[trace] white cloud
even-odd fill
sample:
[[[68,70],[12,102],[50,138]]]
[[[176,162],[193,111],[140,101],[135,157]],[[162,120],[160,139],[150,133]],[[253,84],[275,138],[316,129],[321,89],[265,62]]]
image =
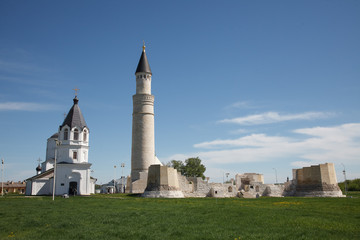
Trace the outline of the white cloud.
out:
[[[229,131],[229,134],[235,135],[247,133],[249,131],[245,129],[238,129],[236,130]]]
[[[276,143],[277,145],[286,143],[290,141],[290,139],[283,137],[271,137],[267,136],[264,134],[254,134],[247,136],[236,139],[224,140],[216,140],[208,142],[199,143],[194,145],[195,148],[203,148],[236,147],[264,147],[270,144],[271,144],[273,147]]]
[[[36,103],[22,102],[6,102],[4,103],[0,103],[0,111],[38,111],[53,110],[57,110],[61,107],[60,106],[49,104]]]
[[[315,164],[309,161],[294,161],[296,162],[292,162],[291,165],[292,166],[296,168],[300,168],[307,167]]]
[[[264,113],[252,115],[237,118],[220,120],[219,122],[222,123],[234,123],[242,125],[252,125],[267,124],[286,121],[297,120],[310,120],[317,119],[326,118],[330,117],[334,115],[333,113],[317,112],[308,112],[296,114],[292,114],[282,115],[277,112],[267,112],[265,113]]]
[[[248,109],[249,108],[254,108],[256,107],[249,102],[247,101],[238,101],[240,102],[236,102],[226,107],[227,109],[236,108],[244,109],[244,108]]]
[[[206,162],[219,164],[230,163],[260,162],[271,161],[277,162],[284,161],[297,167],[328,162],[360,165],[360,122],[331,127],[319,127],[298,129],[293,132],[295,132],[309,137],[294,138],[277,136],[268,136],[265,134],[254,134],[235,139],[221,139],[195,144],[194,148],[212,149],[209,151],[200,151],[187,154],[182,154],[174,155],[175,159],[183,160],[188,157],[198,156]]]

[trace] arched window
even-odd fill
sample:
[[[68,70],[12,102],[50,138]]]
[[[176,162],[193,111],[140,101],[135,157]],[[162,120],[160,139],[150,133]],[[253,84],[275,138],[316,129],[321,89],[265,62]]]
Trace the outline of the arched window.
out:
[[[68,140],[68,129],[65,129],[64,132],[63,138],[64,140]]]
[[[79,130],[78,129],[74,129],[74,140],[79,140]]]
[[[87,133],[86,128],[83,132],[83,141],[87,141]]]

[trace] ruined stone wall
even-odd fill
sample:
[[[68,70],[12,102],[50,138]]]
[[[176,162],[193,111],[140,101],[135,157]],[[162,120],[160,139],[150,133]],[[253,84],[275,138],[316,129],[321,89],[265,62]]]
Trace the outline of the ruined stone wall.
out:
[[[323,164],[320,164],[321,180],[322,183],[333,184],[337,184],[336,174],[335,172],[335,168],[333,163],[327,163]]]
[[[205,197],[209,196],[210,191],[211,187],[208,181],[201,180],[203,179],[199,177],[188,177],[187,179],[190,184],[192,184],[192,187],[193,191],[191,192],[184,192],[185,197]]]
[[[195,189],[194,188],[194,184],[192,182],[188,181],[186,177],[180,174],[182,173],[178,172],[177,173],[179,184],[179,188],[185,193],[183,194],[188,193],[193,193]]]
[[[165,166],[157,165],[150,165],[148,172],[147,185],[145,190],[142,196],[152,198],[183,198],[184,196],[181,190],[180,190],[177,171],[173,168]]]
[[[211,189],[210,187],[209,197],[215,197],[222,198],[231,197],[235,197],[237,194],[236,186],[230,183],[224,183],[226,184],[218,183],[210,183]]]
[[[288,186],[286,190],[287,195],[291,190],[294,196],[322,197],[343,197],[342,193],[337,183],[334,165],[333,163],[324,163],[326,164],[314,165],[309,167],[305,167],[301,169],[297,169],[293,170],[294,174],[296,177],[292,182],[292,186]]]
[[[319,165],[315,165],[317,166],[306,167],[297,170],[297,183],[298,185],[309,184],[320,184],[321,182],[321,174],[320,167]]]
[[[332,163],[324,163],[326,164],[314,165],[313,165],[309,167],[305,167],[301,169],[295,169],[293,170],[293,174],[297,183],[297,185],[306,185],[313,184],[313,185],[325,183],[328,184],[337,184],[336,176],[335,171],[334,164]]]
[[[131,193],[135,193],[135,194],[139,193],[143,193],[144,192],[147,185],[148,173],[149,172],[139,172],[139,179],[135,181],[132,181],[131,179],[131,184],[129,184],[129,192]]]
[[[148,174],[146,190],[144,191],[159,191],[166,190],[164,191],[175,190],[180,190],[177,172],[175,169],[170,167],[158,165],[152,165],[149,167]]]

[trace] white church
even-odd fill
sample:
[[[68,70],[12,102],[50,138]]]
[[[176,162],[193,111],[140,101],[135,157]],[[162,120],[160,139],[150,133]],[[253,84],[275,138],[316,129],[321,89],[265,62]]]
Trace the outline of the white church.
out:
[[[89,129],[82,114],[78,104],[78,99],[76,95],[73,101],[74,103],[57,133],[53,134],[47,141],[46,158],[36,169],[37,173],[36,175],[26,180],[26,195],[52,195],[55,181],[55,195],[61,195],[65,194],[74,195],[89,195],[95,192],[95,184],[96,180],[90,176],[90,169],[91,165],[88,161],[89,141]]]

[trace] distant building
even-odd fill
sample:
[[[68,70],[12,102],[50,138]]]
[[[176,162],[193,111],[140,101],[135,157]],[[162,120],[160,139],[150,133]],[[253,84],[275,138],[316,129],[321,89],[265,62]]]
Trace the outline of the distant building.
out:
[[[123,193],[125,192],[126,182],[127,179],[124,177],[119,178],[121,179],[116,179],[114,185],[114,180],[112,180],[109,182],[105,184],[101,185],[100,192],[101,193],[107,194],[118,193]]]
[[[54,175],[54,166],[56,157],[55,193],[55,195],[61,195],[65,194],[74,195],[89,195],[95,192],[95,185],[96,179],[90,177],[90,169],[91,165],[88,161],[89,141],[89,129],[86,124],[85,120],[78,105],[78,99],[76,95],[73,101],[74,103],[57,133],[53,134],[47,141],[46,156],[46,160],[36,168],[37,175],[31,177],[26,180],[26,195],[50,195],[53,193]]]
[[[0,183],[0,193],[2,193],[2,189],[1,186],[3,186],[4,192],[4,194],[9,193],[16,193],[23,194],[25,193],[26,183],[25,181],[20,181],[16,182],[12,181],[6,181],[8,182]]]

